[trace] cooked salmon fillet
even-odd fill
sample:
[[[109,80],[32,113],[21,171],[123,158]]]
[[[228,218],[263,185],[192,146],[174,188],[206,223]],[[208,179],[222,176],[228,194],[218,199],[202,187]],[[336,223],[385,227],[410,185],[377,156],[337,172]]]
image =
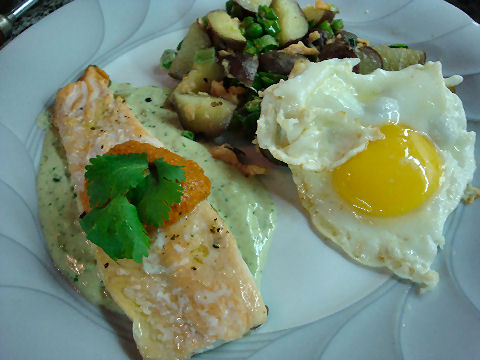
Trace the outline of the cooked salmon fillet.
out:
[[[145,359],[185,359],[220,342],[238,339],[251,329],[265,322],[267,317],[267,311],[253,279],[237,247],[236,240],[218,214],[206,200],[202,200],[187,214],[183,214],[177,221],[162,228],[149,230],[149,236],[152,240],[149,256],[140,264],[128,259],[113,261],[98,246],[96,251],[98,267],[107,288],[115,301],[133,322],[133,334],[139,350]],[[149,134],[135,117],[123,99],[114,97],[108,86],[109,80],[108,75],[95,66],[89,66],[80,81],[69,84],[57,92],[53,122],[58,129],[65,150],[74,188],[79,193],[83,210],[89,210],[85,187],[85,167],[91,158],[105,153],[115,146],[132,140],[137,142],[139,151],[143,148],[141,143],[147,143],[157,148],[163,147],[160,141]]]

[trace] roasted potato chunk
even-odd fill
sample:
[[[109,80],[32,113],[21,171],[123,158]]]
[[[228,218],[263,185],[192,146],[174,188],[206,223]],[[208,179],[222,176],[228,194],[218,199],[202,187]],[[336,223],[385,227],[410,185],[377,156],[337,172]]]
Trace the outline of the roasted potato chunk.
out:
[[[216,10],[207,14],[208,30],[211,36],[216,49],[220,50],[229,49],[241,51],[246,47],[246,39],[242,34],[239,27],[240,23],[238,19],[230,17],[226,11],[222,10]]]
[[[182,79],[183,75],[190,71],[194,62],[194,56],[197,50],[207,48],[212,45],[210,38],[202,26],[196,22],[191,25],[187,34],[183,40],[182,44],[178,52],[169,69],[169,75],[176,79]]]
[[[380,46],[373,46],[372,48],[378,52],[382,58],[383,64],[383,69],[391,71],[400,70],[411,65],[418,64],[424,64],[426,59],[426,55],[425,51],[407,48],[391,48],[385,44]]]
[[[232,103],[224,99],[204,94],[184,94],[174,93],[172,101],[173,105],[179,117],[180,122],[184,128],[195,133],[199,133],[211,138],[219,136],[222,132],[226,130],[229,124],[236,106]]]
[[[258,56],[242,52],[243,53],[237,53],[227,56],[222,60],[222,64],[228,74],[234,77],[248,87],[252,86],[254,79],[258,69],[259,63]]]
[[[284,52],[275,50],[264,53],[260,55],[260,70],[262,71],[281,74],[284,75],[289,75],[295,63],[295,61],[301,58],[305,58],[301,55],[296,55],[288,54]]]
[[[324,47],[328,40],[332,38],[333,36],[327,31],[322,29],[314,28],[310,33],[307,38],[308,43],[309,43],[314,46],[319,50],[320,50]]]
[[[272,0],[233,0],[244,9],[250,12],[256,13],[258,11],[258,7],[261,6],[270,6]]]
[[[271,6],[279,18],[278,20],[281,30],[278,36],[278,39],[281,46],[284,46],[301,39],[308,32],[308,23],[302,10],[295,0],[273,0]]]
[[[382,58],[378,52],[369,46],[363,46],[355,49],[355,52],[361,61],[358,65],[358,72],[361,74],[368,74],[372,72],[378,68],[383,68],[383,63]]]
[[[210,88],[211,82],[214,80],[218,81],[222,80],[224,76],[224,72],[222,66],[214,62],[208,63],[194,64],[192,70],[187,74],[186,74],[182,80],[177,86],[174,91],[180,93],[190,93],[207,92]]]
[[[309,23],[313,21],[315,25],[320,23],[326,20],[330,22],[334,19],[336,12],[329,10],[324,9],[316,8],[310,5],[307,5],[303,10],[304,16],[305,14],[306,19]]]
[[[329,43],[325,44],[320,53],[318,57],[319,61],[328,59],[337,58],[341,59],[344,58],[356,58],[358,57],[354,49],[347,40],[346,41],[343,37],[337,36],[334,42]]]

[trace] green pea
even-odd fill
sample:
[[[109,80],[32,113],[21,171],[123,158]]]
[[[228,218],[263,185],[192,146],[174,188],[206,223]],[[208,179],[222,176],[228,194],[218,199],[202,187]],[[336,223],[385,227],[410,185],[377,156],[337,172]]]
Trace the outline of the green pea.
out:
[[[249,39],[254,39],[258,38],[263,35],[263,29],[261,25],[257,23],[253,23],[247,27],[246,30],[246,37]]]
[[[248,16],[244,18],[242,22],[242,26],[246,28],[247,27],[255,22],[254,18],[250,16]]]

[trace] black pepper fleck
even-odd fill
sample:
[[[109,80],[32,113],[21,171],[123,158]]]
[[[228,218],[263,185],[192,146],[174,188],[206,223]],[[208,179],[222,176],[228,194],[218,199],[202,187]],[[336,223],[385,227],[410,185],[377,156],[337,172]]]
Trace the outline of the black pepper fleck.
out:
[[[87,212],[86,214],[86,211],[84,211],[80,214],[79,218],[82,219],[86,216]]]
[[[104,264],[104,268],[108,268],[109,264],[108,262]]]
[[[145,102],[150,102],[153,100],[149,97],[147,97],[146,99],[145,97]]]
[[[198,269],[194,266],[192,266],[191,269],[195,271],[196,270]]]
[[[214,243],[212,246],[217,249],[220,248],[219,244]]]

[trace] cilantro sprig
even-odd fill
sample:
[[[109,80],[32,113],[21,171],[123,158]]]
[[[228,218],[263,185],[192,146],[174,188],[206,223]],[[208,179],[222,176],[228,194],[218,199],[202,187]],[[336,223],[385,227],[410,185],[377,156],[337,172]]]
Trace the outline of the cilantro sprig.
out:
[[[90,207],[105,205],[108,200],[120,194],[124,195],[131,189],[136,187],[145,178],[144,173],[148,168],[148,161],[146,153],[137,154],[136,152],[129,154],[124,154],[112,155],[108,154],[90,159],[91,165],[86,165],[86,177],[89,181],[87,188],[89,197]]]
[[[140,217],[145,224],[157,227],[164,225],[164,221],[168,220],[170,210],[172,205],[180,203],[183,189],[177,181],[183,181],[185,178],[184,173],[186,172],[181,168],[164,162],[163,159],[156,159],[154,162],[157,174],[147,177],[141,188],[138,188],[139,193],[136,197],[138,200],[137,207]]]
[[[81,225],[86,234],[88,239],[103,249],[112,259],[116,260],[120,258],[131,258],[140,264],[143,256],[148,257],[149,239],[143,226],[139,218],[136,207],[129,202],[125,196],[115,196],[105,207],[92,209],[84,218],[80,220]]]
[[[85,176],[88,181],[87,191],[92,210],[80,220],[80,225],[90,241],[100,247],[114,260],[125,258],[141,263],[143,256],[147,257],[150,244],[144,225],[155,226],[162,226],[169,217],[169,213],[173,205],[180,203],[183,189],[179,182],[185,180],[185,170],[180,166],[170,165],[161,158],[156,160],[149,166],[148,159],[146,153],[132,154],[105,155],[90,159]]]

